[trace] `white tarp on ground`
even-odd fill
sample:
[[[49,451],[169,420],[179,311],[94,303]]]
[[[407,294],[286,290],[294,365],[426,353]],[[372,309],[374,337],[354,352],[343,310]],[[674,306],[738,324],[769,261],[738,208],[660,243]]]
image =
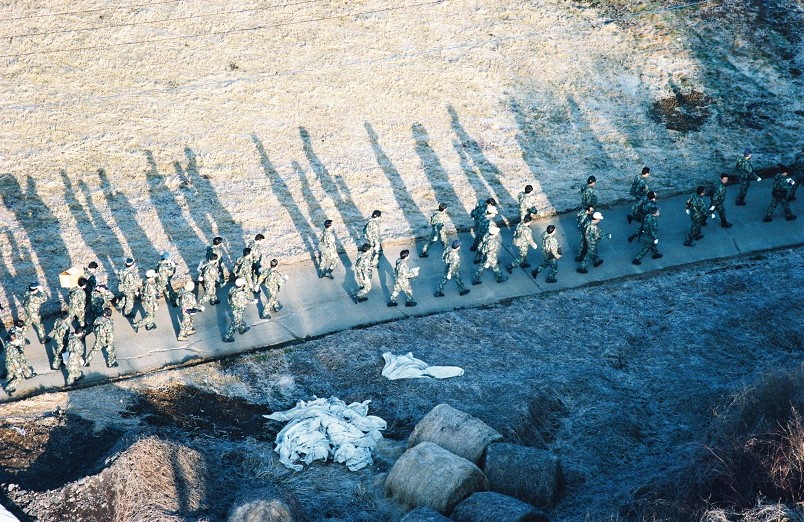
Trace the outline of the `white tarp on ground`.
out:
[[[0,522],[19,522],[19,520],[14,516],[4,507],[0,504]]]
[[[309,402],[301,401],[292,409],[263,416],[269,419],[289,423],[277,434],[275,451],[279,454],[282,465],[300,472],[303,468],[300,462],[308,464],[316,460],[326,461],[330,456],[334,462],[343,463],[353,472],[373,463],[371,451],[382,436],[380,432],[386,429],[386,422],[379,417],[367,415],[369,400],[348,405],[339,399],[332,397],[328,399],[316,399]]]
[[[461,376],[465,373],[462,368],[454,366],[430,366],[423,361],[415,358],[411,351],[404,355],[394,355],[390,352],[386,352],[381,355],[385,361],[385,366],[382,371],[382,376],[392,380],[407,378],[419,378],[432,377],[440,379]]]

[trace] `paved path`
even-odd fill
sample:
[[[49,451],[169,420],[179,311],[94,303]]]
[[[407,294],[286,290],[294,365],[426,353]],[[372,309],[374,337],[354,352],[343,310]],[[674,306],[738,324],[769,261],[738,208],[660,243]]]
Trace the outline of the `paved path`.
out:
[[[248,307],[245,318],[251,329],[232,343],[221,342],[230,318],[223,290],[219,293],[222,303],[196,315],[197,334],[185,342],[177,342],[178,323],[177,310],[160,302],[156,330],[134,333],[130,320],[115,312],[115,342],[119,366],[107,369],[103,357],[96,357],[91,367],[83,369],[86,377],[77,384],[85,386],[168,367],[184,365],[323,335],[355,327],[460,308],[480,306],[512,298],[577,287],[602,281],[633,276],[713,259],[721,259],[767,250],[804,245],[804,218],[787,223],[778,208],[773,223],[763,223],[762,218],[770,197],[770,180],[752,186],[746,207],[734,207],[733,202],[737,188],[729,187],[727,214],[734,227],[724,230],[716,219],[703,229],[705,238],[692,247],[682,247],[690,221],[684,210],[685,195],[660,201],[659,247],[664,257],[655,261],[647,254],[641,266],[632,265],[631,260],[642,246],[636,243],[628,244],[626,238],[637,228],[627,224],[625,217],[631,206],[622,206],[603,211],[602,231],[613,235],[613,239],[602,242],[598,251],[605,262],[585,275],[576,273],[574,257],[579,241],[574,212],[549,219],[538,219],[533,227],[536,239],[549,223],[555,224],[564,255],[559,262],[558,284],[545,284],[543,274],[537,282],[530,275],[530,270],[516,269],[506,283],[498,284],[487,270],[482,285],[472,286],[473,254],[467,250],[472,238],[461,233],[463,260],[462,275],[471,293],[460,298],[453,282],[445,289],[446,297],[436,298],[433,294],[442,274],[441,247],[436,245],[427,260],[411,255],[411,266],[421,266],[420,277],[413,280],[414,297],[419,306],[408,308],[403,306],[388,308],[386,303],[393,287],[392,266],[401,250],[412,245],[387,245],[368,301],[356,305],[351,298],[357,289],[352,269],[353,253],[341,256],[342,265],[335,271],[335,280],[319,279],[311,262],[281,267],[290,280],[282,289],[281,298],[284,309],[268,320],[260,320],[256,306]],[[31,332],[32,342],[26,346],[26,356],[38,375],[19,384],[13,398],[64,388],[66,372],[50,370],[49,355]],[[501,264],[506,265],[512,261],[511,230],[502,229],[506,250],[501,256]],[[531,264],[542,262],[541,250],[530,253]],[[794,213],[802,211],[799,200],[791,203]],[[95,341],[91,333],[87,338],[88,347]],[[0,402],[9,399],[0,391]],[[137,319],[143,310],[137,305]]]

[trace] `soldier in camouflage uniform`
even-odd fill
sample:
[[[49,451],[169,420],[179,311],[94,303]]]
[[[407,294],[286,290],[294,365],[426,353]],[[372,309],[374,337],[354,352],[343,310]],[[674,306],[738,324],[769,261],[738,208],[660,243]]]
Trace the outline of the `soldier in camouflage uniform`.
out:
[[[651,206],[646,208],[646,214],[642,222],[639,233],[641,240],[645,243],[643,247],[637,255],[631,262],[635,265],[640,265],[642,256],[643,257],[651,250],[653,259],[660,259],[663,255],[658,250],[658,219],[660,212],[658,206]]]
[[[211,253],[206,261],[203,261],[198,268],[198,279],[202,286],[204,291],[203,295],[199,300],[200,304],[207,302],[211,305],[217,305],[220,301],[217,297],[216,292],[220,279],[219,266],[217,254]],[[237,270],[237,265],[234,266]]]
[[[255,235],[254,239],[247,242],[246,247],[251,250],[252,259],[254,260],[253,269],[255,280],[257,275],[258,275],[266,264],[266,259],[267,255],[264,250],[264,235],[260,233]]]
[[[270,319],[269,310],[276,312],[281,310],[282,306],[278,298],[281,286],[287,282],[287,277],[281,274],[277,269],[278,263],[277,259],[270,260],[270,267],[260,275],[259,284],[265,287],[268,294],[268,300],[263,309],[261,318]]]
[[[13,332],[23,344],[28,344],[26,337],[28,325],[26,324],[24,320],[17,318],[19,319],[14,320],[12,326],[8,331],[9,335]]]
[[[491,225],[478,250],[482,257],[480,265],[473,278],[472,284],[477,285],[483,283],[480,279],[483,272],[487,269],[492,270],[498,283],[505,282],[508,278],[501,273],[499,266],[499,254],[501,247],[501,240],[498,227],[495,225]]]
[[[79,325],[75,330],[69,334],[67,342],[67,350],[65,363],[67,371],[66,383],[68,386],[73,384],[77,381],[84,377],[84,375],[81,368],[84,366],[84,354],[85,348],[83,340],[84,336],[84,331]]]
[[[86,292],[87,302],[90,302],[91,295],[93,291],[97,284],[97,275],[99,268],[99,264],[95,261],[91,261],[84,270],[84,277],[87,281]]]
[[[157,279],[158,275],[155,270],[148,270],[146,273],[146,280],[143,289],[141,298],[145,314],[142,318],[134,323],[133,327],[136,334],[140,327],[144,326],[146,330],[151,330],[156,328],[155,317],[158,307],[158,295],[159,289]]]
[[[135,299],[142,286],[142,282],[133,258],[127,258],[125,261],[125,267],[118,272],[118,292],[123,296],[118,299],[118,309],[127,317],[132,317]]]
[[[44,344],[48,341],[41,319],[41,307],[43,303],[47,301],[48,297],[41,289],[40,285],[36,282],[29,285],[29,290],[23,301],[23,310],[25,318],[25,322],[33,328],[37,335],[40,343]]]
[[[355,273],[359,289],[355,297],[356,302],[362,302],[368,300],[367,296],[372,287],[373,264],[372,263],[372,250],[369,244],[365,243],[361,247],[355,262]]]
[[[381,242],[381,232],[379,223],[382,213],[380,210],[374,210],[370,218],[364,227],[363,234],[367,242],[372,249],[372,264],[374,267],[378,267],[379,260],[383,253]]]
[[[650,213],[651,209],[657,206],[656,199],[656,195],[654,191],[649,191],[640,201],[636,206],[634,210],[634,215],[632,216],[634,220],[641,224],[647,214]],[[637,230],[637,231],[630,235],[627,239],[630,244],[633,240],[641,237],[642,233],[641,225]]]
[[[235,261],[233,268],[233,272],[237,278],[240,278],[244,280],[246,290],[254,293],[258,291],[255,275],[253,270],[254,262],[253,252],[248,248],[243,248],[243,255]]]
[[[412,307],[418,305],[413,299],[413,294],[410,279],[416,277],[416,272],[410,269],[407,262],[409,255],[409,250],[401,250],[400,257],[396,262],[394,270],[394,274],[395,278],[393,291],[387,304],[388,307],[394,307],[398,305],[396,299],[399,293],[404,293],[406,300],[406,307]]]
[[[107,285],[96,285],[90,297],[89,306],[87,312],[87,323],[91,324],[94,320],[96,318],[101,316],[105,308],[111,308],[111,307],[115,301],[115,295],[109,290]]]
[[[795,220],[797,216],[792,214],[789,203],[789,196],[795,185],[795,181],[789,177],[787,169],[775,175],[772,191],[772,200],[763,219],[763,222],[771,222],[773,213],[778,204],[781,204],[787,221]]]
[[[177,340],[182,341],[188,340],[188,336],[196,333],[193,317],[195,313],[205,310],[203,306],[198,304],[195,296],[193,292],[194,288],[194,282],[187,280],[179,292],[178,297],[178,304],[181,311],[180,316],[180,329]]]
[[[238,278],[235,282],[235,286],[230,289],[228,295],[228,300],[232,310],[233,319],[223,339],[224,342],[234,342],[234,332],[238,331],[241,335],[246,333],[251,328],[246,326],[243,320],[243,315],[248,304],[257,302],[257,300],[252,298],[248,295],[248,290],[246,287],[246,283],[242,278]]]
[[[497,226],[493,219],[498,215],[498,212],[496,202],[492,197],[487,202],[486,210],[483,218],[480,222],[480,227],[475,232],[475,237],[480,236],[480,245],[490,229]],[[473,263],[475,264],[479,264],[483,256],[480,251],[479,246],[478,246]]]
[[[9,339],[5,346],[6,383],[4,389],[10,397],[15,391],[16,387],[15,382],[22,378],[28,379],[37,375],[28,364],[23,351],[24,345],[24,339],[18,337],[14,331],[9,334]]]
[[[62,311],[60,317],[55,320],[53,327],[50,333],[49,337],[54,344],[53,349],[53,358],[51,366],[52,370],[58,370],[62,365],[62,353],[64,352],[68,335],[70,332],[70,319],[66,311]]]
[[[516,259],[509,265],[505,267],[509,274],[513,273],[513,268],[520,266],[523,268],[528,268],[531,266],[527,261],[527,257],[529,248],[537,249],[538,247],[534,240],[530,226],[532,222],[530,215],[526,215],[516,228],[513,235],[513,245],[518,248],[519,253]]]
[[[596,180],[596,176],[589,176],[587,180],[586,185],[581,188],[581,208],[587,208],[590,206],[595,207],[597,206],[598,198],[595,191]]]
[[[729,175],[723,172],[715,184],[710,200],[709,212],[715,212],[719,215],[721,227],[726,228],[732,227],[733,225],[727,221],[725,209],[726,187],[728,181]]]
[[[87,281],[84,277],[80,277],[77,282],[77,286],[70,289],[68,300],[68,312],[71,322],[74,317],[81,327],[85,327],[86,305],[87,296],[85,291],[87,286]]]
[[[428,257],[428,250],[434,243],[438,242],[442,243],[443,251],[447,251],[447,243],[448,239],[445,226],[447,217],[446,213],[447,205],[443,203],[438,206],[438,211],[433,214],[430,219],[431,229],[431,236],[428,242],[423,247],[419,257],[424,258]]]
[[[525,186],[524,191],[517,195],[520,217],[520,221],[522,221],[526,215],[534,215],[538,214],[536,203],[536,195],[533,191],[533,186],[529,184]]]
[[[164,295],[166,302],[176,306],[177,302],[177,294],[172,284],[172,279],[176,272],[176,264],[171,258],[169,252],[162,252],[161,258],[156,267],[157,277],[157,284],[161,295]]]
[[[327,219],[324,223],[324,229],[320,238],[318,259],[319,263],[319,278],[328,277],[334,280],[333,272],[338,262],[338,256],[335,236],[332,230],[332,220]]]
[[[650,167],[643,167],[641,173],[634,179],[630,188],[629,193],[635,200],[631,213],[627,217],[628,224],[631,224],[636,213],[637,206],[642,199],[650,190],[648,184],[648,179],[650,176]]]
[[[577,226],[580,237],[580,247],[578,253],[575,258],[575,262],[581,262],[586,255],[588,248],[586,241],[585,234],[586,226],[592,221],[592,216],[595,212],[595,208],[593,206],[589,206],[577,212]]]
[[[93,327],[93,332],[95,335],[95,341],[92,348],[86,356],[84,366],[89,366],[95,354],[105,348],[107,353],[107,367],[117,367],[116,356],[114,346],[114,324],[111,318],[112,314],[111,308],[107,308],[103,310],[103,314],[94,320]]]
[[[603,234],[599,227],[599,223],[604,218],[600,212],[596,212],[592,215],[592,219],[587,225],[585,231],[585,240],[588,246],[588,250],[585,256],[576,270],[576,272],[584,274],[588,273],[588,265],[591,260],[593,267],[598,267],[604,262],[598,255],[598,243],[603,238]]]
[[[736,205],[741,206],[746,205],[745,199],[752,180],[761,181],[761,177],[755,174],[751,161],[752,155],[752,151],[749,149],[745,149],[743,157],[738,160],[735,166],[735,174],[740,182],[740,187],[736,201]]]
[[[212,244],[207,246],[206,256],[208,260],[212,253],[218,255],[219,273],[219,283],[222,287],[229,279],[230,275],[229,269],[224,261],[224,255],[228,255],[228,251],[221,236],[217,236],[213,238]]]
[[[686,212],[691,217],[691,226],[686,240],[683,246],[693,246],[695,240],[699,240],[704,237],[701,233],[701,228],[706,217],[707,208],[703,200],[703,196],[706,189],[702,186],[698,186],[695,193],[685,202]]]
[[[555,225],[547,225],[546,231],[542,235],[542,253],[544,257],[544,261],[530,273],[536,279],[542,270],[548,269],[546,283],[557,283],[556,275],[558,267],[557,260],[561,258],[561,249],[555,236]]]
[[[472,229],[473,235],[473,243],[470,247],[470,251],[476,251],[483,237],[478,234],[481,226],[481,222],[484,218],[488,204],[483,200],[479,200],[477,204],[470,213],[470,216],[473,220],[473,225]]]
[[[435,293],[435,297],[444,297],[443,289],[449,280],[454,279],[461,296],[468,294],[470,290],[465,288],[461,278],[460,269],[461,263],[460,250],[461,244],[459,240],[454,240],[451,245],[451,249],[443,253],[442,258],[445,264],[444,274]]]

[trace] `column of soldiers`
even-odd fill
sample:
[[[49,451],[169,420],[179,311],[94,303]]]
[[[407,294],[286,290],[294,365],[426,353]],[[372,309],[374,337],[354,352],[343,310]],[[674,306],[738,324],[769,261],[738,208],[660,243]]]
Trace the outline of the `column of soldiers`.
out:
[[[131,324],[135,332],[157,329],[155,318],[160,298],[178,310],[180,327],[177,339],[186,342],[195,332],[194,315],[220,303],[217,292],[231,280],[233,284],[226,294],[233,318],[222,341],[233,342],[235,331],[242,335],[250,329],[243,320],[246,306],[259,303],[266,292],[260,317],[266,319],[282,309],[278,294],[288,278],[278,271],[278,259],[268,259],[263,250],[264,235],[256,234],[233,263],[228,247],[222,237],[214,237],[197,269],[198,288],[193,280],[187,280],[175,291],[176,264],[167,252],[163,253],[153,269],[147,269],[143,282],[134,258],[128,258],[117,274],[117,294],[98,282],[98,263],[92,261],[69,291],[67,305],[47,335],[42,324],[40,308],[49,298],[37,283],[32,283],[23,299],[22,313],[9,331],[5,345],[7,382],[4,389],[10,395],[16,390],[16,382],[36,375],[24,356],[27,328],[31,327],[43,345],[52,344],[52,370],[66,368],[68,386],[83,378],[82,368],[89,366],[96,353],[106,351],[106,366],[117,367],[112,309],[117,308],[126,317],[134,317],[135,300],[141,299],[143,315]],[[478,265],[471,282],[478,286],[486,270],[491,270],[499,284],[508,280],[500,269],[499,256],[502,244],[498,220],[509,226],[495,198],[481,199],[471,212],[474,261]],[[650,169],[646,167],[634,178],[629,192],[634,201],[627,219],[629,224],[636,222],[639,228],[626,239],[643,243],[631,262],[637,266],[649,251],[654,259],[660,259],[657,193],[649,189]],[[584,274],[604,263],[598,252],[598,244],[604,238],[612,238],[601,230],[602,213],[597,210],[596,176],[589,176],[580,191],[581,208],[576,217],[581,244],[575,260],[578,264],[576,272]],[[461,276],[461,242],[448,234],[448,206],[442,202],[430,218],[431,232],[418,257],[425,258],[437,243],[442,246],[443,274],[434,295],[441,298],[449,281],[455,281],[460,296],[468,295]],[[705,200],[706,188],[700,185],[684,204],[692,222],[684,246],[692,246],[703,238],[701,228],[707,225],[707,218],[719,217],[721,228],[733,227],[726,217],[725,202],[729,174],[721,174],[714,184],[707,204]],[[382,212],[375,209],[363,228],[364,241],[359,247],[354,269],[359,289],[353,299],[358,303],[367,301],[372,287],[372,277],[383,255],[381,226]],[[504,267],[510,275],[515,267],[530,268],[528,261],[529,250],[538,248],[531,229],[538,211],[533,186],[528,184],[518,196],[518,223],[513,234],[513,245],[517,253],[513,262]],[[770,222],[777,206],[781,206],[788,221],[796,219],[789,206],[804,175],[804,150],[803,146],[790,169],[784,168],[774,177],[770,204],[762,221]],[[545,270],[547,283],[557,283],[558,261],[562,256],[554,225],[548,225],[541,235],[542,262],[530,273],[535,279]],[[403,250],[394,265],[394,287],[387,306],[394,307],[400,294],[404,294],[406,307],[416,306],[411,282],[419,273],[409,265],[410,250]],[[317,257],[319,278],[332,278],[339,259],[331,220],[325,220]],[[747,148],[735,166],[734,173],[740,184],[736,205],[744,205],[751,181],[762,181],[751,166],[752,152]],[[87,351],[83,340],[90,331],[96,336],[93,346]]]

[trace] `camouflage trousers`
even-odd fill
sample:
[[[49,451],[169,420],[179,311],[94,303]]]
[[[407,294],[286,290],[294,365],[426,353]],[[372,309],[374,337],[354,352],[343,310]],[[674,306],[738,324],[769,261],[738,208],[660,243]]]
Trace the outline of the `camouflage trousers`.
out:
[[[85,319],[85,315],[86,313],[84,308],[80,308],[71,306],[69,306],[68,311],[68,316],[71,321],[74,317],[82,328],[86,326]]]
[[[519,250],[517,258],[511,263],[510,267],[513,268],[521,265],[527,263],[527,257],[529,250],[529,245],[528,245],[518,247]]]
[[[279,293],[280,288],[268,287],[266,285],[265,289],[266,301],[263,307],[265,311],[271,310],[277,313],[282,307],[282,306],[278,299]],[[264,293],[260,292],[260,298],[262,299]]]
[[[245,309],[237,307],[232,309],[233,319],[228,329],[224,339],[233,339],[234,334],[236,330],[242,335],[248,330],[244,322],[243,317]]]
[[[113,343],[113,336],[106,334],[97,334],[92,348],[86,356],[85,359],[85,366],[89,366],[96,353],[99,353],[104,347],[106,349],[107,357],[106,363],[109,368],[116,364],[116,355]]]
[[[182,311],[181,318],[180,326],[180,330],[177,339],[181,341],[187,340],[188,336],[196,333],[194,326],[194,321],[193,316],[185,311]]]
[[[199,298],[199,303],[203,303],[207,302],[211,304],[217,301],[217,297],[216,293],[217,289],[217,281],[205,279],[202,283],[204,291],[203,295]]]
[[[396,301],[397,296],[401,293],[405,293],[406,302],[409,302],[413,300],[413,293],[411,285],[408,279],[396,279],[392,293],[390,297],[390,301]]]
[[[136,291],[128,291],[122,293],[122,297],[118,300],[118,309],[126,316],[130,316],[132,312],[135,301]]]
[[[558,267],[557,259],[553,258],[545,259],[536,269],[537,273],[547,269],[546,275],[548,279],[554,278],[557,273]]]
[[[687,242],[690,243],[694,240],[701,238],[701,229],[704,221],[703,219],[697,220],[692,218],[690,229],[687,238]]]
[[[336,268],[338,259],[337,253],[333,251],[328,250],[324,250],[319,253],[319,268],[322,274],[326,273],[330,273]]]
[[[495,279],[499,282],[505,279],[499,267],[499,263],[489,264],[482,261],[476,272],[473,279],[473,282],[479,282],[482,274],[487,268],[492,270],[495,276]]]
[[[145,313],[144,317],[134,323],[134,328],[139,328],[144,326],[148,329],[152,329],[156,327],[155,320],[155,314],[158,308],[157,304],[155,300],[151,301],[150,299],[143,301],[143,306]]]
[[[83,374],[81,369],[82,365],[81,354],[77,353],[70,353],[69,357],[66,364],[67,371],[67,375],[66,384],[71,385],[80,378]]]
[[[61,367],[62,363],[62,355],[66,347],[66,335],[62,338],[53,338],[52,341],[54,345],[53,348],[53,360],[51,366],[52,370],[57,370]]]
[[[640,259],[646,255],[650,251],[654,255],[659,254],[658,248],[656,244],[654,243],[654,239],[647,236],[645,236],[644,240],[644,244],[642,248],[639,253],[635,257],[635,259]]]
[[[6,368],[6,377],[7,381],[5,387],[6,392],[12,392],[16,389],[15,384],[21,378],[27,379],[32,377],[33,373],[24,356],[20,357],[15,354],[11,355],[7,351],[5,364]]]
[[[717,213],[720,219],[721,224],[727,223],[725,208],[723,204],[717,204],[719,205],[715,205],[714,212]]]
[[[587,242],[588,244],[587,252],[580,263],[579,268],[582,269],[587,269],[590,262],[593,264],[599,261],[600,257],[599,259],[597,244],[596,242]]]
[[[440,243],[445,251],[447,251],[447,239],[446,234],[441,234],[434,231],[431,236],[428,242],[424,245],[422,249],[421,254],[427,254],[428,250],[436,243]]]
[[[736,200],[739,203],[744,202],[749,188],[751,184],[750,179],[741,180],[738,194]]]
[[[462,278],[459,272],[456,273],[450,277],[449,274],[449,267],[446,267],[444,275],[441,280],[437,289],[437,293],[443,293],[444,288],[450,279],[454,280],[458,288],[459,292],[464,292],[465,287],[462,281]]]
[[[773,198],[766,212],[766,217],[771,217],[777,206],[777,205],[781,204],[784,213],[787,218],[792,215],[790,208],[789,201],[787,197],[784,198]]]
[[[30,314],[23,309],[25,320],[26,325],[31,326],[36,333],[41,343],[44,343],[46,336],[45,330],[42,323],[40,314]]]
[[[372,282],[370,274],[364,274],[356,273],[357,281],[360,288],[357,294],[357,297],[361,298],[368,295],[372,288]]]
[[[175,306],[177,298],[177,294],[172,285],[172,278],[170,278],[166,281],[162,281],[161,278],[158,283],[160,293],[165,297],[166,302],[173,304]]]

